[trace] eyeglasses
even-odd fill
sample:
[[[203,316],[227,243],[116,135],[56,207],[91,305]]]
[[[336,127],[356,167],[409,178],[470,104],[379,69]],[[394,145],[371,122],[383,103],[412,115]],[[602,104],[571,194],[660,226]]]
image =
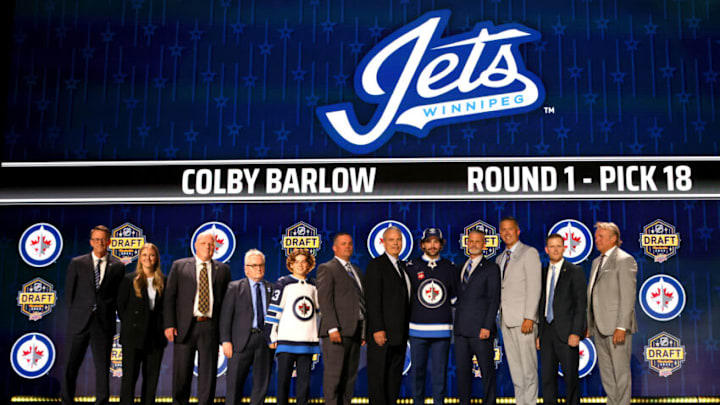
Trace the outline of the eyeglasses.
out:
[[[265,267],[265,265],[263,264],[246,264],[245,266],[255,270],[260,269]]]

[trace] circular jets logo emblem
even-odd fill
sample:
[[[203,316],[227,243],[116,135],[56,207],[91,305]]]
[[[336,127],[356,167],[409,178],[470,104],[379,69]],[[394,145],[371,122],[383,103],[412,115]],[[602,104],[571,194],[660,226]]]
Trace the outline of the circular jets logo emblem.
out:
[[[447,295],[445,286],[439,280],[432,278],[422,282],[419,287],[417,293],[417,297],[420,303],[425,307],[431,309],[437,308],[441,306],[445,303]]]
[[[311,320],[315,312],[315,307],[313,301],[309,297],[305,296],[301,296],[295,300],[293,306],[293,310],[296,317],[301,320],[306,321]]]
[[[583,378],[590,374],[596,365],[597,359],[597,354],[596,349],[593,343],[590,339],[586,338],[579,342],[579,361],[578,370],[579,378]],[[560,366],[557,373],[561,376],[564,375]]]
[[[554,225],[547,234],[558,234],[563,237],[565,249],[563,258],[574,264],[578,264],[586,259],[592,251],[593,245],[593,236],[588,227],[580,221],[572,219],[567,219],[559,222]]]
[[[47,374],[54,364],[56,353],[53,342],[45,335],[40,333],[28,333],[19,338],[14,344],[10,353],[10,359],[13,370],[22,377],[29,379],[35,379]]]
[[[194,256],[196,254],[195,245],[198,236],[203,232],[210,231],[215,237],[215,252],[212,259],[225,263],[229,261],[233,254],[236,246],[235,236],[231,228],[225,224],[220,222],[207,222],[196,229],[191,239],[191,250]]]
[[[643,311],[651,318],[658,321],[668,321],[673,319],[680,315],[683,310],[686,303],[686,295],[683,287],[678,280],[670,276],[663,274],[658,274],[647,279],[640,288],[639,299]]]
[[[399,255],[399,260],[407,260],[412,252],[413,246],[413,238],[409,228],[400,222],[392,220],[387,220],[377,224],[370,232],[368,237],[367,244],[368,250],[372,258],[376,258],[384,254],[385,250],[383,244],[382,235],[386,229],[392,226],[399,228],[402,236],[402,245],[403,247]]]
[[[29,265],[35,267],[44,267],[50,265],[58,259],[62,251],[63,243],[62,237],[58,229],[52,225],[47,223],[38,223],[31,226],[25,230],[20,239],[19,246],[19,252],[22,259]]]
[[[227,359],[223,353],[222,345],[220,345],[218,350],[217,369],[217,377],[219,377],[226,373],[228,364]],[[198,352],[195,353],[194,362],[193,375],[197,377],[199,375],[198,362]]]

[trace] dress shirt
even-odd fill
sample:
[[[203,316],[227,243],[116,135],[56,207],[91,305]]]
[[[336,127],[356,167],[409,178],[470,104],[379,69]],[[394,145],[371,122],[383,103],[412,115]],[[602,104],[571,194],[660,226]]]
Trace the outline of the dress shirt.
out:
[[[108,260],[108,254],[104,255],[102,258],[98,258],[92,251],[93,265],[93,272],[97,265],[98,261],[100,261],[100,272],[99,285],[101,285],[106,271]]]
[[[410,281],[405,272],[400,269],[398,263],[398,258],[391,255],[386,252],[385,253],[387,257],[388,257],[395,268],[398,274],[405,282],[407,287],[408,299],[410,299],[411,295],[411,286]]]
[[[194,300],[193,309],[193,316],[197,317],[206,316],[212,318],[213,314],[213,301],[212,265],[213,267],[212,261],[203,262],[196,258],[196,292]],[[200,275],[203,263],[205,262],[208,276],[209,290],[209,310],[207,314],[201,313],[198,308],[199,295]]]
[[[460,279],[462,281],[463,279],[464,281],[465,273],[467,269],[468,262],[471,263],[468,278],[469,279],[483,257],[483,255],[481,254],[472,259],[468,259],[464,265]]]
[[[252,298],[253,308],[253,314],[257,314],[256,301],[257,303],[256,290],[256,285],[260,285],[261,296],[263,308],[262,312],[265,316],[267,312],[266,290],[263,281],[257,282],[252,280],[248,278]],[[253,328],[258,328],[256,316],[253,316]]]
[[[513,246],[509,248],[506,245],[506,249],[503,251],[502,256],[501,262],[499,265],[501,272],[501,277],[505,278],[504,277],[505,266],[507,259],[507,251],[511,251],[510,260],[514,259],[513,258],[513,255],[514,251],[520,243],[516,242]]]
[[[552,271],[553,273],[553,266],[555,267],[554,272],[555,273],[554,280],[554,284],[552,288],[554,288],[557,284],[562,266],[564,262],[564,259],[560,259],[557,263],[554,264],[550,263],[548,267],[548,272],[546,282],[546,291],[545,316],[547,317],[550,293],[551,288],[550,283],[553,278]]]
[[[149,307],[151,311],[154,310],[155,306],[155,300],[157,292],[153,284],[154,277],[148,277],[150,278],[146,278],[147,286],[147,291],[149,302]]]

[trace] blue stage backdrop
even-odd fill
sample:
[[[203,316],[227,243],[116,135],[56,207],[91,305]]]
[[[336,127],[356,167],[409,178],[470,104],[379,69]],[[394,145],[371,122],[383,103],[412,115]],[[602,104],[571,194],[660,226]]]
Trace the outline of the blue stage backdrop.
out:
[[[505,0],[446,1],[436,0],[202,0],[34,0],[15,3],[7,81],[2,162],[153,160],[286,159],[297,158],[408,157],[545,157],[718,155],[719,118],[720,8],[717,1]],[[461,263],[465,257],[459,242],[465,228],[479,220],[497,228],[500,218],[509,214],[519,218],[523,240],[541,250],[549,229],[560,220],[576,219],[591,229],[596,220],[616,222],[623,233],[624,247],[639,261],[638,290],[652,275],[669,275],[681,283],[660,292],[684,301],[678,316],[664,322],[636,304],[639,329],[632,342],[633,396],[719,395],[720,355],[720,291],[718,237],[720,206],[716,200],[655,200],[523,201],[501,197],[502,201],[332,202],[319,196],[316,201],[257,204],[173,203],[64,205],[60,202],[41,205],[7,204],[0,209],[0,262],[2,266],[0,345],[8,364],[0,369],[0,395],[58,397],[66,354],[65,272],[71,257],[89,252],[88,230],[100,223],[115,229],[127,223],[131,238],[137,230],[160,247],[163,270],[167,273],[173,260],[191,255],[189,240],[198,226],[214,220],[229,225],[237,242],[230,263],[234,280],[243,277],[242,256],[248,248],[259,248],[267,254],[269,280],[285,275],[282,238],[288,228],[302,221],[316,228],[322,243],[317,255],[319,262],[332,258],[331,235],[345,230],[355,237],[354,262],[364,269],[371,257],[366,246],[371,227],[388,218],[406,224],[416,240],[426,226],[440,227],[449,239],[442,255]],[[61,253],[46,264],[22,259],[24,232],[36,224],[49,224],[58,229],[54,249]],[[490,36],[502,31],[509,38],[488,42],[477,70],[453,83],[471,56],[471,46],[442,48],[444,37],[475,38],[485,28]],[[42,353],[27,354],[49,367],[34,379],[21,377],[13,363],[27,333],[45,334]],[[96,185],[96,193],[146,180],[90,165],[81,172]],[[680,236],[667,258],[640,243],[657,224],[663,233]],[[78,381],[78,395],[93,395],[94,379],[89,350]],[[582,396],[604,396],[597,366],[581,382]],[[172,344],[165,353],[158,395],[171,395]],[[514,396],[500,340],[498,395]],[[322,358],[313,370],[311,396],[322,397]],[[367,396],[367,376],[363,360],[355,395]],[[450,397],[458,394],[453,360],[447,372]],[[518,81],[500,87],[502,72],[514,71]],[[648,359],[647,345],[669,350],[658,358]],[[18,178],[31,193],[38,177]],[[42,301],[33,307],[19,302],[31,296]],[[225,377],[219,377],[217,395],[225,395]],[[120,378],[112,377],[112,394],[118,394]],[[410,397],[409,382],[404,380],[401,396]],[[435,57],[443,58],[430,70],[423,69]],[[422,191],[423,170],[417,170],[418,189]],[[425,98],[436,106],[416,109]],[[588,273],[594,250],[582,265]],[[494,54],[504,52],[504,59],[495,65]],[[650,280],[645,296],[659,285]],[[475,97],[478,105],[456,101]],[[402,44],[401,33],[416,35]],[[497,41],[513,45],[503,52]],[[497,74],[479,74],[490,66]],[[416,241],[411,257],[420,255]],[[391,64],[374,63],[384,56]],[[430,186],[442,189],[441,179]]]

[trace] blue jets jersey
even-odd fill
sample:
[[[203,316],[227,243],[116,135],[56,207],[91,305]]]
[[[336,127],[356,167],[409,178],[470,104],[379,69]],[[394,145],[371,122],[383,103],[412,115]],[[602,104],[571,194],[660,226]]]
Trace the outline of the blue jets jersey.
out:
[[[320,353],[318,332],[319,326],[319,314],[316,283],[314,279],[301,280],[291,275],[280,277],[275,284],[265,320],[267,329],[269,327],[270,342],[278,342],[276,353],[288,353],[311,354]]]
[[[430,261],[424,254],[422,257],[409,262],[407,266],[407,272],[412,284],[413,296],[411,302],[411,309],[409,331],[409,336],[423,338],[450,338],[452,334],[452,327],[453,321],[452,308],[456,300],[456,294],[459,277],[457,269],[452,262],[441,257],[435,261]]]

